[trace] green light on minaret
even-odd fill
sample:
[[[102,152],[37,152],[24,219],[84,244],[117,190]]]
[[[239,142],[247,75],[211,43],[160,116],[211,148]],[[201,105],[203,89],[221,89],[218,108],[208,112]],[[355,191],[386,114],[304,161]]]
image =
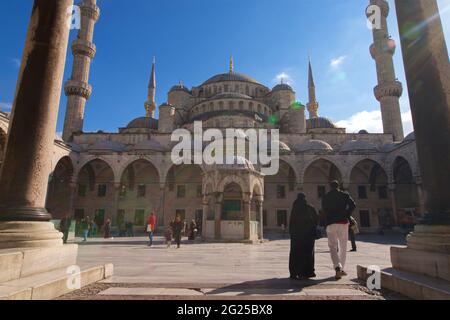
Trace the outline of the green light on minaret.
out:
[[[278,124],[279,123],[279,119],[277,115],[272,115],[268,117],[268,123],[274,125]]]

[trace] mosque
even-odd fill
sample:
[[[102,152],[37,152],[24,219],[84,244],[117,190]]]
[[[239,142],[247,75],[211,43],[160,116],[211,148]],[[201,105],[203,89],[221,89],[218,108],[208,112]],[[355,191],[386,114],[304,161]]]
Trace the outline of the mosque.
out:
[[[180,83],[173,86],[168,93],[167,102],[158,106],[155,101],[156,83],[156,68],[153,62],[143,116],[132,120],[116,132],[83,132],[84,109],[93,89],[89,84],[90,64],[97,51],[93,42],[94,26],[99,17],[100,11],[94,0],[84,0],[81,5],[81,27],[78,37],[71,46],[74,57],[72,76],[65,84],[65,93],[68,97],[63,136],[56,139],[53,157],[53,171],[48,184],[47,208],[55,219],[70,213],[77,221],[89,216],[101,225],[110,217],[117,228],[130,221],[138,228],[144,229],[148,215],[153,211],[157,214],[160,228],[169,223],[178,214],[188,222],[194,219],[201,224],[204,239],[231,241],[258,241],[267,232],[279,232],[288,227],[291,206],[298,192],[305,192],[312,205],[320,209],[321,199],[329,189],[329,181],[338,180],[357,202],[355,217],[363,232],[376,232],[381,225],[398,226],[412,221],[425,212],[425,195],[422,190],[414,133],[404,137],[399,102],[403,90],[396,78],[392,57],[396,51],[387,29],[388,6],[383,8],[382,28],[373,32],[374,42],[369,50],[377,66],[378,83],[374,91],[382,112],[384,133],[348,133],[327,118],[319,115],[319,105],[311,62],[309,64],[308,84],[309,100],[306,107],[296,103],[296,94],[290,85],[281,83],[271,88],[247,75],[235,72],[232,60],[228,72],[215,75],[197,86],[189,88]],[[172,142],[171,135],[174,130],[182,128],[192,132],[195,121],[202,121],[203,127],[220,129],[235,128],[265,130],[279,129],[280,167],[277,175],[263,175],[259,165],[248,161],[237,164],[211,165],[174,165],[171,159]],[[0,162],[3,155],[10,114],[0,112]],[[159,107],[159,119],[153,116]]]

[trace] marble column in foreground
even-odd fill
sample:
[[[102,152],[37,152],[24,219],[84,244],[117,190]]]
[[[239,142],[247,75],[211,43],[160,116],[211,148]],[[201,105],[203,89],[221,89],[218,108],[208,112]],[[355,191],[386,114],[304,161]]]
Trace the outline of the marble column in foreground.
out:
[[[0,248],[13,247],[45,246],[62,245],[61,234],[57,232],[49,221],[51,216],[45,209],[45,203],[48,179],[51,171],[51,155],[53,151],[56,126],[68,42],[70,21],[70,10],[74,0],[35,0],[33,7],[18,79],[6,148],[6,152],[0,176]]]

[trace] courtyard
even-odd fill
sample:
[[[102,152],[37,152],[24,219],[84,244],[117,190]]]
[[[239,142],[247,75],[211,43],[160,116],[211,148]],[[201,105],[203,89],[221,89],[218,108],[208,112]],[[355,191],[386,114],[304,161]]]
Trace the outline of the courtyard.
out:
[[[356,265],[376,265],[383,269],[390,266],[390,245],[404,245],[404,236],[397,234],[382,235],[361,235],[358,239],[358,252],[349,252],[347,271],[350,276],[335,282],[326,239],[319,240],[316,245],[316,279],[307,281],[289,281],[288,261],[290,240],[281,238],[271,240],[259,245],[252,245],[233,243],[208,243],[183,241],[180,250],[173,247],[169,249],[164,245],[162,238],[157,237],[154,247],[148,247],[145,237],[132,238],[100,239],[93,239],[79,246],[78,263],[82,269],[109,263],[114,263],[114,276],[102,282],[62,297],[62,299],[235,299],[364,299],[397,299],[403,297],[387,292],[370,292],[357,283]]]

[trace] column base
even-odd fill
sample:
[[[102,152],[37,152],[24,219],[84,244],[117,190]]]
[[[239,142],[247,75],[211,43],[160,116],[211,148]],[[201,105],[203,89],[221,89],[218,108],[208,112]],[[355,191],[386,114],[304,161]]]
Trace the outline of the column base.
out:
[[[45,208],[20,207],[10,207],[0,206],[0,221],[42,221],[46,222],[51,220],[51,216]]]
[[[407,238],[407,244],[409,249],[417,250],[421,250],[435,252],[450,255],[450,225],[417,225],[414,230]]]
[[[16,221],[10,221],[8,222],[0,222],[0,249],[21,248],[51,247],[64,245],[63,244],[62,238],[63,234],[56,230],[52,222]]]

